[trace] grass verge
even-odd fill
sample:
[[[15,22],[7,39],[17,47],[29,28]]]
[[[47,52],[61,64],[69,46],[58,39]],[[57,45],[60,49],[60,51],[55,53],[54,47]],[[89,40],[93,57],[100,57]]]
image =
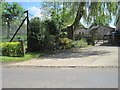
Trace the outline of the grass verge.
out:
[[[43,54],[37,53],[26,53],[25,57],[12,57],[4,56],[0,57],[0,62],[10,62],[23,61],[28,60],[33,58],[37,58],[43,56]]]

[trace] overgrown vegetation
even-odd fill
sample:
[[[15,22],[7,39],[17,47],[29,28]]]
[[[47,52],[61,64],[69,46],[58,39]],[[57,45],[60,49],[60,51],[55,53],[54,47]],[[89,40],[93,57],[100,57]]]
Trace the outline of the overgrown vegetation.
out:
[[[27,49],[27,51],[31,52],[42,51],[40,52],[52,51],[60,49],[70,49],[71,47],[71,43],[73,42],[72,40],[67,38],[67,32],[63,31],[65,32],[60,32],[59,28],[58,28],[56,23],[53,20],[49,19],[41,21],[41,19],[37,17],[32,19],[31,19],[29,27],[29,36],[27,37],[29,37],[28,41],[29,39],[28,44],[29,42],[28,46],[29,45]],[[83,47],[86,45],[84,43],[80,41],[79,43],[84,44],[84,45],[80,47]]]
[[[88,47],[89,46],[85,39],[80,39],[82,40],[77,40],[72,42],[71,45],[71,46],[75,48],[79,48]]]
[[[70,49],[71,48],[71,44],[72,40],[67,38],[61,38],[60,41],[60,49]]]

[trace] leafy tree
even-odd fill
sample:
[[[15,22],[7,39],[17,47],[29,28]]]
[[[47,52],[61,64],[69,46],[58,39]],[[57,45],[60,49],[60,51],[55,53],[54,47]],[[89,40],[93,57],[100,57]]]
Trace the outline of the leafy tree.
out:
[[[10,29],[11,27],[10,26],[12,22],[13,21],[18,20],[22,20],[23,19],[21,15],[21,12],[22,14],[24,10],[18,3],[14,2],[10,4],[11,3],[5,2],[2,4],[2,16],[3,26],[6,25],[7,25],[8,29],[7,30],[7,38],[9,38]],[[24,15],[23,14],[23,16],[24,16]]]
[[[117,17],[118,5],[117,7],[118,3],[116,2],[96,2],[92,3],[91,1],[91,5],[87,6],[90,7],[88,9],[89,13],[88,11],[89,14],[87,18],[86,16],[86,20],[90,23],[92,20],[91,26],[96,25],[110,26],[109,25],[110,21],[111,23],[112,17],[116,18]]]

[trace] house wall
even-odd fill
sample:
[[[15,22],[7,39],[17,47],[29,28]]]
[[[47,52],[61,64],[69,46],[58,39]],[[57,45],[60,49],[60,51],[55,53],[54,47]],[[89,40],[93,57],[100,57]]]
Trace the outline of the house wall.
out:
[[[116,30],[120,32],[120,17],[116,25]]]
[[[107,27],[101,26],[97,29],[97,31],[101,36],[106,35],[111,31],[115,30],[114,29],[114,28]]]
[[[85,29],[79,29],[75,30],[74,34],[89,34],[89,30]]]

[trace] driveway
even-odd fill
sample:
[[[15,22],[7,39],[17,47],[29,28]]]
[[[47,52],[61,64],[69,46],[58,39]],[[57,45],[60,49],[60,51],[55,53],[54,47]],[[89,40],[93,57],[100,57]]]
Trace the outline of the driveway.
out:
[[[104,45],[102,46],[99,44],[95,45],[97,46],[85,48],[80,49],[76,49],[68,50],[58,53],[45,56],[39,58],[33,59],[27,61],[11,64],[9,65],[14,66],[118,66],[118,47],[116,46],[108,46]]]

